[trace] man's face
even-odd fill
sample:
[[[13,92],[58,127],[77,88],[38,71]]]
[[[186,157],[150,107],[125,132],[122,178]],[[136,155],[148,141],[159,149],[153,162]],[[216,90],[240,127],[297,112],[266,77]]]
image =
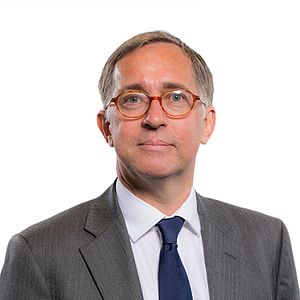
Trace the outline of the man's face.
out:
[[[98,123],[101,131],[115,149],[117,154],[117,163],[118,175],[126,178],[130,176],[140,176],[155,179],[181,175],[193,176],[195,160],[200,143],[206,143],[214,128],[214,111],[212,107],[206,108],[197,100],[191,112],[185,118],[173,119],[167,117],[160,105],[159,101],[153,100],[147,114],[136,120],[131,120],[121,115],[114,104],[109,109],[109,124],[103,125],[104,114],[99,114]],[[124,57],[117,63],[115,71],[115,96],[125,91],[135,89],[141,89],[151,96],[159,96],[170,86],[183,86],[198,96],[199,91],[195,80],[191,61],[176,45],[165,43],[155,43],[143,47]]]

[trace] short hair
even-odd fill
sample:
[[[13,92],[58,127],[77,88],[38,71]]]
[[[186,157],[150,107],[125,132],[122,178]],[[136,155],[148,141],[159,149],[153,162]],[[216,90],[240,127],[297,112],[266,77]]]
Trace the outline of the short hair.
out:
[[[114,76],[114,72],[117,62],[127,55],[144,46],[158,42],[169,43],[176,45],[190,58],[193,66],[195,78],[199,88],[200,95],[205,102],[209,105],[212,105],[213,91],[213,82],[212,75],[203,58],[195,51],[188,46],[178,38],[167,32],[163,31],[153,31],[139,34],[126,41],[115,50],[108,59],[104,66],[98,85],[99,90],[104,106],[113,96],[115,87]]]

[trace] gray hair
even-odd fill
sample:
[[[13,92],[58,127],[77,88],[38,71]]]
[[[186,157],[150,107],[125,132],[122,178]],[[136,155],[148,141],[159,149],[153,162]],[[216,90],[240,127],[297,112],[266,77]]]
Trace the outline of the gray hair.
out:
[[[202,57],[178,38],[165,31],[154,31],[150,32],[142,33],[133,37],[125,42],[114,51],[108,59],[102,71],[98,86],[102,101],[104,105],[113,97],[115,87],[114,76],[114,72],[117,62],[125,56],[146,45],[161,42],[174,44],[183,50],[183,51],[191,60],[195,74],[194,74],[199,87],[202,99],[206,102],[208,106],[212,104],[213,92],[213,82],[212,75],[208,67]]]

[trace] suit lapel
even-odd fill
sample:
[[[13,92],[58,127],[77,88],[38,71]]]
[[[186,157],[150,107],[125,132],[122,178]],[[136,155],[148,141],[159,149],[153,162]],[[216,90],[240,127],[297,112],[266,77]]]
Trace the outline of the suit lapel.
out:
[[[240,266],[238,258],[239,254],[239,250],[228,221],[224,214],[214,207],[213,203],[197,194],[198,206],[198,210],[201,226],[201,231],[203,244],[209,291],[211,299],[239,299],[239,278]]]
[[[272,297],[264,278],[259,265],[264,263],[263,261],[259,262],[252,249],[248,249],[245,240],[247,233],[243,227],[243,223],[239,224],[238,218],[231,213],[227,214],[229,210],[224,208],[224,204],[215,200],[204,198],[197,194],[198,206],[198,212],[200,220],[205,261],[209,290],[211,299],[260,299],[268,299]],[[232,218],[234,218],[234,224]]]
[[[86,223],[85,230],[92,234],[95,238],[89,243],[81,248],[80,251],[87,266],[103,299],[115,300],[124,299],[143,299],[142,293],[137,273],[133,255],[125,223],[119,207],[117,201],[115,189],[115,184],[104,193],[104,194],[94,201],[91,207]]]

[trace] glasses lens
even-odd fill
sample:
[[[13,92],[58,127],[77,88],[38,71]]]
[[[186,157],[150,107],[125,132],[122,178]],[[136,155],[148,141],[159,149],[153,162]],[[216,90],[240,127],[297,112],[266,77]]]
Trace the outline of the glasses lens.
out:
[[[190,111],[193,105],[193,96],[189,92],[180,90],[175,90],[177,91],[171,91],[167,92],[162,95],[162,105],[164,109],[168,114],[176,116],[184,115]]]
[[[144,114],[145,113],[147,109],[149,104],[149,100],[148,96],[142,93],[131,92],[127,92],[122,94],[118,97],[118,105],[120,112],[129,117],[139,116]]]

